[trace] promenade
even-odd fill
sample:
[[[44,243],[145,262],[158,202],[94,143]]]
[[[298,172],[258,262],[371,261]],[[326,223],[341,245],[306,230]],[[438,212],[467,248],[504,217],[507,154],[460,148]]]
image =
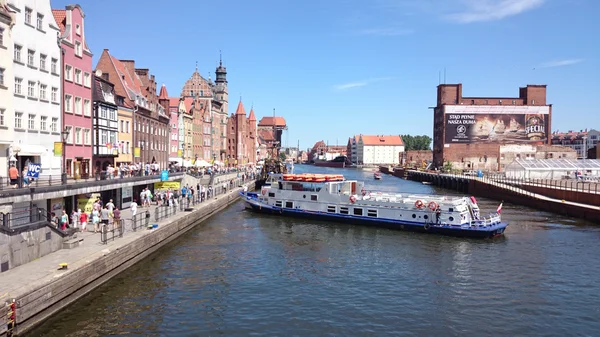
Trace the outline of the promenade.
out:
[[[124,232],[122,237],[116,236],[112,241],[110,233],[106,244],[102,242],[100,233],[93,233],[93,225],[87,224],[87,232],[78,232],[77,237],[84,240],[79,246],[71,249],[62,249],[5,272],[0,277],[0,302],[6,302],[16,298],[17,308],[17,327],[32,316],[36,318],[26,323],[26,330],[54,313],[60,308],[67,305],[139,260],[194,226],[198,221],[202,221],[238,198],[241,182],[226,190],[215,188],[215,196],[202,202],[180,208],[175,212],[170,212],[159,221],[155,221],[155,214],[158,207],[163,214],[167,206],[153,205],[145,208],[139,207],[137,217],[146,220],[145,212],[149,211],[150,215],[149,224],[158,224],[157,229],[147,229],[145,222],[134,231],[131,209],[122,210]],[[6,324],[0,323],[0,335],[6,331]],[[68,264],[68,269],[59,270],[59,264]],[[92,271],[98,275],[89,275],[89,271]],[[253,181],[248,181],[244,184],[253,184]],[[97,268],[99,261],[103,268]]]

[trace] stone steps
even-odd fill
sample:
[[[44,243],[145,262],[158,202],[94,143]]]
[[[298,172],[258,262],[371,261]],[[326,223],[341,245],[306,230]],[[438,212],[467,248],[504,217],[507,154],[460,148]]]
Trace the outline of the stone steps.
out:
[[[74,238],[63,242],[62,247],[62,249],[70,249],[75,248],[83,244],[84,239],[82,238],[75,238],[77,237]]]

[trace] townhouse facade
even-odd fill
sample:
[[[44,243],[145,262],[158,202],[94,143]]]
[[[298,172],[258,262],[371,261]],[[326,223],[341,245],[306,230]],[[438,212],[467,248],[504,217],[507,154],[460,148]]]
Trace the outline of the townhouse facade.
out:
[[[115,160],[118,156],[119,151],[118,126],[118,108],[113,84],[101,76],[94,76],[93,89],[93,95],[94,107],[93,112],[94,120],[93,127],[94,131],[93,138],[93,159],[95,172],[105,171],[110,164],[113,168],[116,164]]]
[[[16,158],[13,152],[12,145],[14,138],[14,118],[13,95],[14,81],[13,68],[13,26],[16,22],[16,18],[14,10],[10,9],[4,0],[0,0],[0,167],[4,168],[0,175],[7,177],[11,162],[16,165]]]
[[[128,164],[133,162],[133,111],[132,109],[122,105],[117,105],[118,123],[118,141],[119,139],[118,155],[116,159],[116,165]],[[116,95],[116,102],[124,102],[124,97]]]
[[[9,0],[6,5],[15,15],[16,19],[11,34],[13,41],[13,98],[12,105],[14,109],[11,113],[13,119],[11,124],[13,141],[11,153],[15,156],[17,165],[21,168],[27,167],[28,163],[41,164],[41,176],[60,176],[62,165],[60,156],[55,156],[53,150],[54,144],[62,142],[61,131],[65,130],[61,110],[61,75],[62,70],[60,50],[56,36],[61,33],[53,16],[49,1],[23,0]]]
[[[92,112],[92,54],[87,45],[85,36],[84,21],[85,15],[80,5],[70,5],[63,9],[53,9],[52,13],[61,32],[60,45],[62,56],[63,70],[62,89],[63,93],[62,97],[63,103],[62,116],[64,129],[68,132],[68,139],[65,146],[66,172],[68,176],[81,177],[87,178],[90,174],[92,157],[93,153],[90,138],[93,123]],[[40,60],[40,69],[42,66],[42,60]]]
[[[236,112],[229,117],[227,125],[228,134],[225,163],[227,166],[234,167],[240,165],[245,165],[251,163],[256,163],[257,151],[257,127],[255,114],[253,108],[247,117],[242,101],[240,99]]]

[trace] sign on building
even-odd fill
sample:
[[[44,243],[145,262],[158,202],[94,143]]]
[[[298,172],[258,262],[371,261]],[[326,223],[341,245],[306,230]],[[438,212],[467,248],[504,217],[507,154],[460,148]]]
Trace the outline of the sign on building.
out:
[[[28,166],[27,170],[27,174],[26,174],[28,177],[39,178],[39,174],[41,171],[41,164],[29,163]]]
[[[490,143],[494,142],[511,143],[546,142],[548,137],[549,111],[549,106],[487,106],[470,105],[466,106],[445,106],[445,143]]]

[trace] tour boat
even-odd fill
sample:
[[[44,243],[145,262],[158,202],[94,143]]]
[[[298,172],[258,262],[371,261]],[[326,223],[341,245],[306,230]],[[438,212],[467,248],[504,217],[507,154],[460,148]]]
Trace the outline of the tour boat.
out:
[[[502,235],[508,224],[501,221],[500,206],[497,212],[486,217],[480,216],[480,211],[475,197],[456,197],[433,195],[420,195],[374,192],[365,190],[364,182],[353,180],[345,180],[342,175],[310,174],[272,174],[259,192],[240,192],[247,208],[257,212],[286,216],[303,217],[390,228],[463,237],[488,238]]]
[[[382,175],[380,171],[376,171],[375,173],[374,171],[374,179],[376,180],[380,180],[382,179]]]

